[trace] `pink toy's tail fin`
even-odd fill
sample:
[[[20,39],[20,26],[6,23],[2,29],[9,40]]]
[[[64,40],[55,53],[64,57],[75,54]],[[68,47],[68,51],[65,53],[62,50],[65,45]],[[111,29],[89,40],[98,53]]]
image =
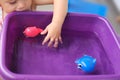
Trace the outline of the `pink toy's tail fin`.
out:
[[[44,30],[40,28],[38,28],[38,29],[40,34],[42,31]]]

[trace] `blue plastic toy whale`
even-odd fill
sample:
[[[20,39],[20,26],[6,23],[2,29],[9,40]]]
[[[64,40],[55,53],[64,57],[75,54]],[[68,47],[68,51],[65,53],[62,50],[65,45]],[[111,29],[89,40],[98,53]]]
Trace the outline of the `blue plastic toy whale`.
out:
[[[75,62],[78,66],[78,68],[86,72],[93,72],[96,64],[96,59],[91,56],[85,55],[84,56],[76,60]]]

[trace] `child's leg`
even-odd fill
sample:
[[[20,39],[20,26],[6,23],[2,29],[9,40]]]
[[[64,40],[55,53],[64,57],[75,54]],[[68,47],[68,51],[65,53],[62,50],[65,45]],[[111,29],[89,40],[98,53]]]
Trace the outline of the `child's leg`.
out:
[[[119,17],[118,15],[117,20],[120,24],[120,16]]]

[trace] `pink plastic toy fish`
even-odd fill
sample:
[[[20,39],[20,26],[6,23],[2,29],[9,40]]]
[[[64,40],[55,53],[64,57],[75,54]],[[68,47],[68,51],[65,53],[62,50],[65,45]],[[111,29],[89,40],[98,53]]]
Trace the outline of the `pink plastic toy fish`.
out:
[[[35,27],[37,26],[30,26],[32,27],[28,27],[23,31],[25,32],[23,32],[26,37],[34,37],[41,33],[43,30],[40,28]]]

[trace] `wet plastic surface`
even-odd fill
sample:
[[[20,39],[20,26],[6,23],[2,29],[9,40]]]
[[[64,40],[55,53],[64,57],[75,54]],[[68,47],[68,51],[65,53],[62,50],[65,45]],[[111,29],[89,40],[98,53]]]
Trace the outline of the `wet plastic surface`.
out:
[[[44,46],[41,45],[42,41],[43,40],[45,36],[40,36],[40,35],[34,38],[26,38],[22,32],[28,26],[39,26],[43,28],[44,29],[50,22],[52,17],[52,13],[46,12],[25,12],[21,13],[15,12],[17,13],[13,13],[7,17],[4,23],[4,27],[2,35],[2,51],[0,55],[0,71],[3,77],[7,80],[27,80],[25,79],[34,80],[80,80],[80,79],[84,80],[88,79],[89,80],[102,80],[100,79],[111,80],[118,79],[119,77],[120,71],[119,67],[120,65],[119,60],[120,62],[120,57],[119,44],[115,34],[111,27],[111,25],[103,18],[95,15],[79,14],[69,13],[64,23],[62,32],[63,44],[59,44],[59,46],[57,49],[53,48],[48,48],[46,45]],[[84,55],[86,55],[84,54],[93,56],[97,60],[96,64],[95,71],[89,74],[77,69],[76,65],[74,62],[76,59]]]

